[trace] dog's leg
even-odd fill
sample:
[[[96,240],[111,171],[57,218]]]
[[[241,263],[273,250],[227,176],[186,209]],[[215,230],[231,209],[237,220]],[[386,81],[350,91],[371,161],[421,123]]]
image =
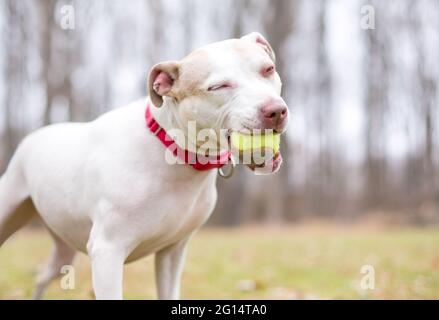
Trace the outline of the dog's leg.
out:
[[[125,253],[125,248],[115,245],[104,240],[96,239],[92,239],[87,246],[88,252],[91,259],[92,269],[93,286],[96,299],[101,300],[118,300],[123,299],[123,270],[124,262],[126,258]]]
[[[159,299],[176,300],[180,298],[180,284],[184,263],[188,238],[183,240],[156,253],[155,258],[156,282],[158,297]]]
[[[17,160],[13,158],[5,174],[0,179],[0,246],[16,231],[26,224],[35,214],[35,210],[32,201],[29,197],[28,191],[18,165]]]
[[[76,251],[69,246],[56,235],[52,234],[54,241],[54,248],[50,259],[47,265],[38,276],[37,283],[33,296],[34,299],[41,299],[47,286],[49,285],[51,281],[57,278],[61,275],[61,269],[64,265],[68,265],[72,264]]]

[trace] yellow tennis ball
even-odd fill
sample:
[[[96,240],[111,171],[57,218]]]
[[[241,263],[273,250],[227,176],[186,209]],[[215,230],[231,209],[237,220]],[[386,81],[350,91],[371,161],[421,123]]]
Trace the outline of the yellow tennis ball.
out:
[[[259,149],[264,149],[269,148],[273,150],[273,154],[275,154],[279,151],[280,145],[280,134],[271,133],[267,134],[252,135],[244,134],[237,132],[232,132],[231,137],[231,143],[232,147],[240,151],[240,152],[253,151]]]

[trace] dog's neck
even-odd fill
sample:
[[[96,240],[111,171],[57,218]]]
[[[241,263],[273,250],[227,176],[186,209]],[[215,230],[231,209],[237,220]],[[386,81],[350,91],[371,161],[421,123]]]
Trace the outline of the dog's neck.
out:
[[[173,136],[174,140],[179,147],[187,150],[193,153],[199,153],[201,144],[203,147],[207,147],[206,141],[197,141],[197,134],[189,134],[190,129],[188,124],[186,121],[182,121],[178,111],[178,105],[171,99],[165,97],[163,104],[160,108],[155,107],[150,101],[151,111],[154,118],[165,131],[169,133],[177,130],[182,133],[175,136]],[[210,156],[215,156],[227,150],[224,149],[219,149],[217,146],[218,144],[216,140],[211,140],[208,146],[210,154]]]

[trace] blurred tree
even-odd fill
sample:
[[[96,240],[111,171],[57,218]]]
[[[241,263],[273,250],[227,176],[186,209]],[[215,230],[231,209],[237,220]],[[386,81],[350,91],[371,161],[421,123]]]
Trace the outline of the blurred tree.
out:
[[[367,30],[366,34],[367,40],[366,47],[368,59],[366,73],[367,81],[365,110],[366,120],[365,133],[366,139],[365,144],[366,148],[365,171],[365,203],[367,207],[378,207],[384,204],[387,193],[386,183],[387,161],[385,155],[385,131],[386,127],[385,120],[385,115],[388,108],[389,56],[389,41],[387,31],[384,26],[387,21],[385,18],[387,4],[377,1],[373,2],[375,8],[377,23],[376,29]]]
[[[434,197],[438,194],[436,182],[436,172],[434,156],[435,140],[435,112],[438,107],[438,90],[437,86],[438,76],[429,66],[428,55],[428,41],[425,37],[419,36],[424,33],[425,27],[425,3],[411,2],[407,7],[409,29],[411,32],[411,38],[417,53],[416,66],[414,77],[417,84],[414,93],[416,104],[417,114],[422,125],[423,137],[415,161],[411,163],[417,167],[414,170],[418,177],[408,183],[414,183],[414,190],[411,192],[416,194],[415,206],[435,201]],[[432,10],[438,18],[439,14],[439,6],[436,5]]]
[[[53,41],[53,31],[55,28],[54,12],[56,1],[54,0],[49,0],[45,1],[41,1],[36,4],[39,11],[40,18],[39,19],[40,36],[41,42],[40,46],[42,66],[41,68],[42,72],[42,82],[45,86],[45,97],[46,99],[43,118],[43,125],[51,124],[51,116],[53,105],[53,101],[55,97],[56,86],[55,79],[57,79],[58,72],[62,72],[62,70],[52,70],[53,49],[52,45]]]
[[[8,48],[5,58],[5,82],[7,84],[4,108],[4,125],[2,141],[2,151],[3,158],[1,164],[0,172],[3,172],[15,148],[23,136],[25,128],[21,122],[25,122],[21,118],[25,101],[25,85],[28,80],[28,66],[26,62],[28,58],[29,31],[25,22],[30,13],[29,6],[25,3],[10,0],[3,4],[6,11],[7,23],[6,35],[4,39],[4,46]]]

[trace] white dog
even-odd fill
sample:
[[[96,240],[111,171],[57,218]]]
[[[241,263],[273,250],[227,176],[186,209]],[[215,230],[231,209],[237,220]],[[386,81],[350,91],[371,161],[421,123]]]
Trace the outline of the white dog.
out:
[[[223,41],[200,48],[179,61],[163,62],[154,66],[150,72],[148,89],[150,97],[108,113],[89,123],[69,123],[52,125],[38,130],[25,138],[17,150],[0,182],[0,245],[37,212],[54,238],[55,248],[50,262],[39,278],[34,296],[39,299],[49,282],[58,276],[63,265],[71,264],[77,250],[87,253],[91,259],[94,291],[97,299],[121,299],[123,288],[123,267],[125,263],[155,253],[157,290],[160,299],[178,299],[186,244],[191,236],[208,218],[216,204],[216,190],[217,168],[225,164],[222,159],[218,165],[190,164],[171,164],[165,160],[165,135],[177,127],[187,133],[189,121],[196,121],[197,130],[208,128],[223,135],[224,129],[239,131],[258,129],[272,129],[278,132],[284,132],[288,118],[287,106],[280,96],[281,82],[275,68],[275,55],[269,43],[259,33],[252,33],[242,38]],[[176,147],[189,153],[197,152],[198,143],[188,135],[176,140]],[[271,173],[280,168],[281,156],[277,154],[264,165],[248,167]],[[36,210],[22,210],[25,204],[33,206]],[[217,150],[220,155],[228,150]],[[147,105],[150,109],[145,120]]]

